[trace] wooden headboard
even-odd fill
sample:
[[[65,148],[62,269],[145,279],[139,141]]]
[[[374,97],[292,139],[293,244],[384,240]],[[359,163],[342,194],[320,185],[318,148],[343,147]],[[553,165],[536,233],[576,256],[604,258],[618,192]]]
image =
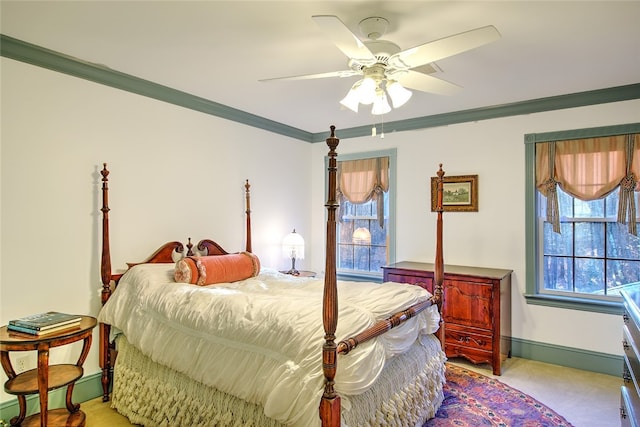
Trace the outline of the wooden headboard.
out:
[[[103,202],[101,210],[103,215],[102,230],[101,278],[102,282],[101,301],[104,306],[117,286],[120,279],[124,273],[113,273],[112,270],[109,233],[109,209],[108,197],[109,193],[108,182],[109,173],[106,163],[103,163],[102,176],[102,194]],[[229,253],[213,240],[207,239],[200,240],[196,246],[196,251],[193,250],[193,245],[189,237],[186,245],[178,241],[166,242],[144,261],[136,263],[127,263],[127,267],[130,268],[138,264],[149,263],[175,263],[174,254],[179,254],[178,257],[199,255],[225,255]],[[100,365],[102,370],[103,402],[109,401],[109,394],[115,350],[109,341],[110,325],[100,323]],[[246,237],[245,252],[252,252],[251,233],[250,185],[247,179],[245,183],[246,223],[245,231]]]

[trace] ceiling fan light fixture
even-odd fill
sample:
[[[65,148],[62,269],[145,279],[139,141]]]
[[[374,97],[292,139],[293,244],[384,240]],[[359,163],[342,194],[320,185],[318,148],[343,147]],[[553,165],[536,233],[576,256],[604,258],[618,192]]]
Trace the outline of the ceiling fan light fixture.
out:
[[[340,102],[340,104],[356,113],[358,112],[358,108],[360,101],[360,96],[358,90],[359,82],[355,83],[347,94]]]
[[[377,85],[374,79],[367,77],[361,80],[361,83],[357,89],[359,97],[359,102],[365,105],[369,105],[373,103],[376,99],[376,95]]]
[[[382,115],[387,113],[391,111],[391,107],[388,102],[386,94],[381,90],[380,91],[373,102],[373,106],[371,112],[374,115]]]
[[[398,81],[389,80],[386,87],[387,92],[391,99],[394,108],[398,108],[405,104],[412,96],[412,92],[403,87]]]

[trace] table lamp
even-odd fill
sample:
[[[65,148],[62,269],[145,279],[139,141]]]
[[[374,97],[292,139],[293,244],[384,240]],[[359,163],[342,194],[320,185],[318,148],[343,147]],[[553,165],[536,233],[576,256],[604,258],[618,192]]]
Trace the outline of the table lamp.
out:
[[[295,265],[296,259],[304,259],[304,238],[293,229],[293,231],[284,237],[282,244],[283,248],[283,256],[286,258],[290,258],[292,264],[290,270],[286,272],[287,274],[296,275],[296,276],[300,274],[298,270],[296,270]]]

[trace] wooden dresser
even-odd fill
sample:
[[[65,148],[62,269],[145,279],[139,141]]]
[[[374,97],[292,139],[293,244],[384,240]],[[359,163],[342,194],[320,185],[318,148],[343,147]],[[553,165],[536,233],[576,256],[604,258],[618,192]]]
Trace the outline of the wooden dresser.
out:
[[[501,375],[501,362],[511,355],[511,270],[448,265],[444,265],[442,318],[444,322],[444,347],[447,357],[463,357],[474,363],[488,363],[492,365],[493,375]],[[433,293],[434,264],[413,262],[401,262],[383,267],[383,280],[418,285]]]
[[[624,305],[623,324],[623,345],[624,353],[623,384],[621,387],[621,402],[620,413],[622,426],[640,426],[640,406],[640,289],[621,290]]]

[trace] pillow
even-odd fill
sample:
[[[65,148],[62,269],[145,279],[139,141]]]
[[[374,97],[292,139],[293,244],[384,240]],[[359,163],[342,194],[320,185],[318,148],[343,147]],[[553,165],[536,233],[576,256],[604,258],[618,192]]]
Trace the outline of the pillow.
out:
[[[200,285],[200,286],[220,283],[225,283],[238,281],[257,276],[260,270],[260,262],[257,256],[248,252],[241,252],[235,254],[204,256],[190,256],[180,259],[176,264],[174,275],[174,281]]]

